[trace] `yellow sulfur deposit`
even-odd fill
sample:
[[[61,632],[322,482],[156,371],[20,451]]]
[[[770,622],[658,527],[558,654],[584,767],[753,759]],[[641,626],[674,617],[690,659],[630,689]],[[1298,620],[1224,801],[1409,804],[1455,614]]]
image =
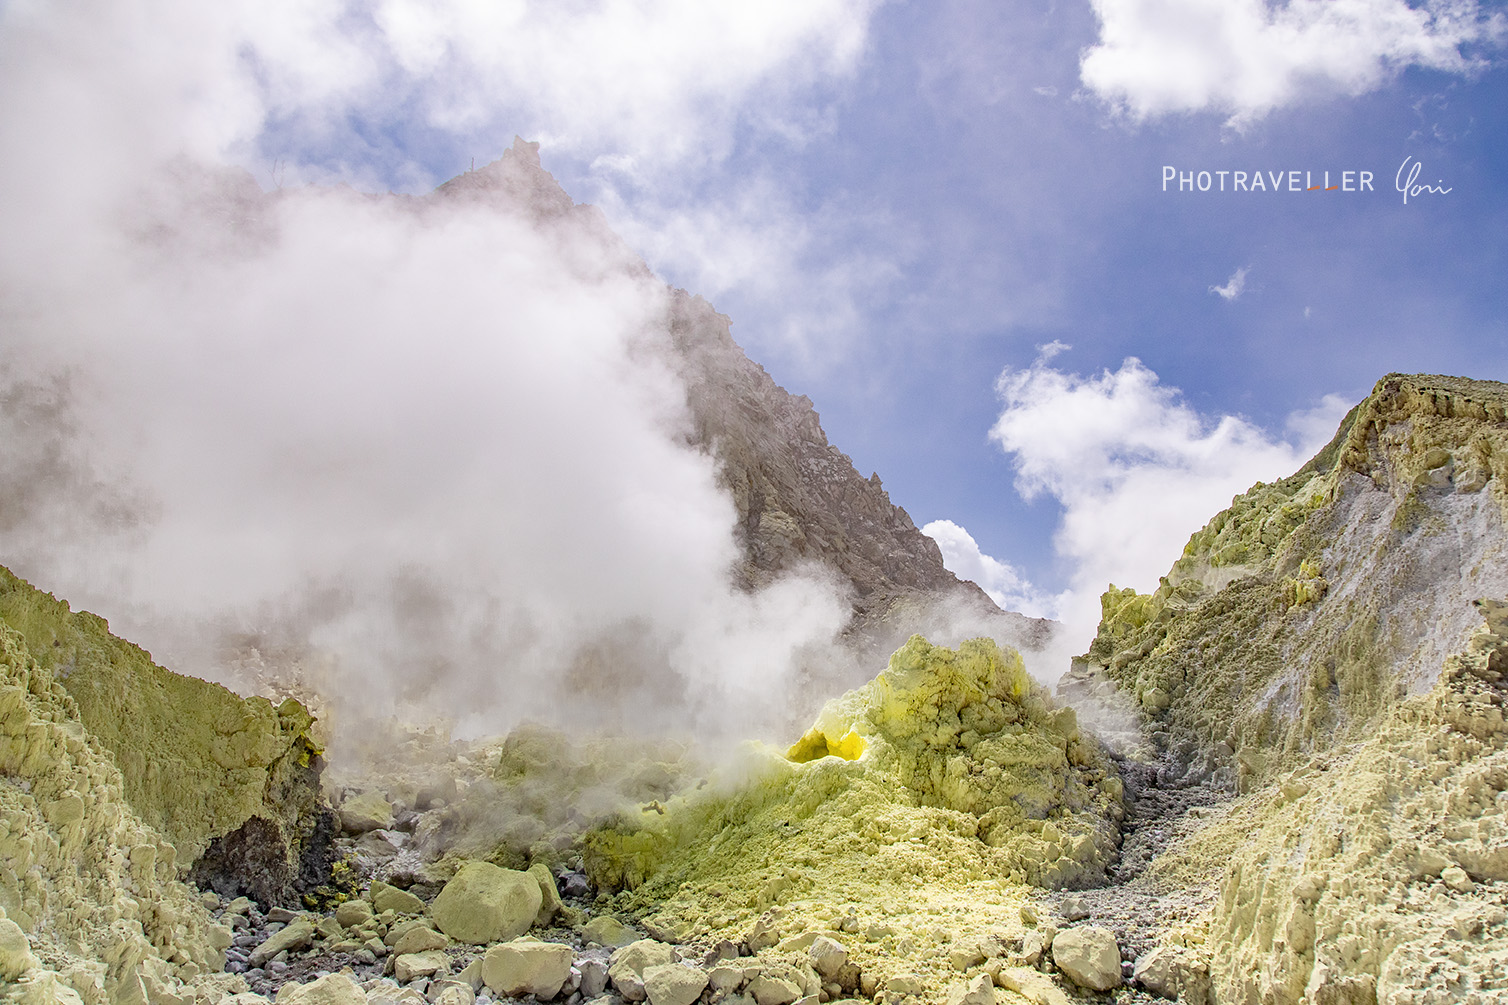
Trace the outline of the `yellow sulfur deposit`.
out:
[[[1194,778],[1212,778],[1223,787],[1250,791],[1333,744],[1364,739],[1394,701],[1432,687],[1445,658],[1476,622],[1471,600],[1508,594],[1508,387],[1494,382],[1392,374],[1349,414],[1332,442],[1296,474],[1274,483],[1256,485],[1192,536],[1179,559],[1151,595],[1112,588],[1104,596],[1098,637],[1060,687],[1060,694],[1092,689],[1094,678],[1106,677],[1145,711],[1145,725],[1163,749],[1174,752]]]
[[[31,958],[3,979],[18,981],[14,991],[24,1000],[68,1001],[70,992],[89,1005],[146,1003],[167,1000],[214,1002],[246,986],[239,978],[220,973],[231,931],[214,925],[190,888],[178,881],[177,851],[161,832],[141,821],[126,798],[126,782],[103,746],[85,730],[72,696],[31,655],[20,634],[0,624],[0,916],[0,930],[14,924],[26,937]]]
[[[831,701],[785,757],[765,747],[749,748],[745,763],[699,790],[587,834],[584,844],[588,871],[599,885],[622,889],[616,908],[644,915],[646,924],[679,938],[747,940],[753,948],[826,928],[869,933],[856,950],[862,966],[948,973],[948,947],[1021,930],[1019,907],[1029,896],[1028,884],[1068,886],[1098,882],[1115,854],[1122,784],[1094,742],[1080,734],[1072,710],[1055,708],[1045,691],[1029,679],[1018,655],[987,640],[970,640],[953,652],[916,636],[892,656],[886,670],[868,684]]]
[[[258,864],[277,888],[252,891],[265,898],[286,899],[297,873],[300,851],[320,812],[316,745],[309,735],[313,717],[295,700],[276,706],[263,697],[243,698],[217,684],[176,674],[153,663],[148,653],[112,635],[103,619],[70,608],[0,567],[0,620],[23,635],[32,654],[74,703],[82,729],[96,739],[121,772],[125,798],[138,818],[160,831],[176,849],[179,860],[186,867],[200,858],[217,838],[230,835],[255,818],[266,823],[253,829],[265,837]]]

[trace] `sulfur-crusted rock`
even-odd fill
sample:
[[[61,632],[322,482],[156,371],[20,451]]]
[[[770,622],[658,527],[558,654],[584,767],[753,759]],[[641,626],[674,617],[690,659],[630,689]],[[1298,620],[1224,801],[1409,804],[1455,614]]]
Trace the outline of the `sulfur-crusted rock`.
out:
[[[627,946],[641,938],[640,934],[611,915],[599,915],[586,922],[581,928],[582,939],[588,944],[594,944],[612,948]]]
[[[400,984],[407,984],[419,977],[429,977],[437,973],[449,972],[449,957],[441,950],[430,950],[424,952],[395,956],[393,963],[393,974]]]
[[[367,1005],[367,996],[360,986],[345,973],[333,973],[319,978],[307,984],[293,986],[287,993],[278,995],[279,1005]]]
[[[431,906],[430,912],[440,930],[458,941],[483,944],[513,939],[528,931],[537,916],[543,901],[539,883],[528,873],[502,869],[487,862],[470,862],[463,866],[441,891]]]
[[[643,939],[615,951],[610,960],[608,976],[613,986],[624,1000],[632,1002],[643,1001],[646,996],[642,975],[650,967],[672,963],[674,959],[672,946],[653,940]]]
[[[599,887],[632,889],[632,904],[654,905],[646,925],[666,920],[761,950],[814,925],[787,932],[773,912],[818,890],[832,911],[841,903],[959,896],[961,887],[985,877],[1053,885],[1099,879],[1115,854],[1123,788],[1108,757],[1079,730],[1072,710],[1054,708],[1048,695],[1027,676],[1019,656],[987,640],[967,640],[955,652],[915,637],[892,656],[887,669],[867,685],[828,703],[808,732],[783,757],[755,748],[733,782],[721,782],[587,835],[586,867]],[[791,867],[793,849],[799,849],[801,867]],[[973,896],[1000,896],[1000,886]]]
[[[489,948],[483,960],[481,973],[484,983],[497,995],[508,997],[531,995],[542,1001],[554,998],[570,976],[573,954],[570,947],[562,944],[541,942],[527,938],[518,938],[506,943]]]
[[[14,981],[25,971],[39,964],[32,952],[24,931],[12,920],[5,918],[0,920],[0,981]]]
[[[153,827],[143,822],[127,799],[125,780],[105,747],[86,730],[73,697],[31,654],[21,634],[0,624],[0,872],[0,970],[22,971],[12,997],[83,996],[90,1005],[142,996],[197,995],[195,988],[223,969],[224,931],[211,922],[200,895],[179,881],[176,849]]]
[[[562,903],[555,880],[548,867],[543,863],[534,863],[527,871],[536,881],[540,887],[542,899],[540,907],[534,920],[534,925],[543,927],[551,923],[563,909]]]
[[[135,816],[159,832],[174,849],[175,866],[192,867],[194,882],[231,894],[247,891],[267,903],[294,899],[299,888],[325,881],[329,855],[321,846],[330,836],[321,824],[328,812],[319,797],[320,750],[311,736],[312,717],[298,702],[289,700],[275,707],[265,698],[243,698],[216,684],[176,674],[153,663],[148,653],[110,634],[105,621],[45,594],[0,567],[0,619],[25,637],[30,654],[44,672],[63,671],[54,679],[72,701],[72,716],[119,769],[125,798]]]
[[[650,1005],[691,1005],[698,1000],[708,983],[707,973],[689,964],[671,963],[647,967],[643,972],[642,980]]]
[[[995,1005],[994,982],[988,974],[980,974],[970,980],[959,983],[950,988],[946,997],[946,1005]]]
[[[347,797],[340,805],[339,812],[342,828],[349,833],[360,834],[391,826],[393,818],[393,807],[380,791],[364,791]]]
[[[1093,925],[1069,928],[1058,932],[1052,941],[1052,952],[1054,965],[1079,986],[1095,991],[1106,991],[1120,986],[1122,982],[1120,952],[1113,932]]]
[[[374,909],[378,914],[390,911],[402,915],[422,914],[425,909],[424,902],[414,894],[375,880],[371,885],[369,895]]]

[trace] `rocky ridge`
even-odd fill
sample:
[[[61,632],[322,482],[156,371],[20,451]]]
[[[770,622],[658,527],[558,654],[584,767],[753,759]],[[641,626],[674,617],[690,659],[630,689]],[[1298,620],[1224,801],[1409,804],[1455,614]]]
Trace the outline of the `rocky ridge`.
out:
[[[1001,637],[1027,647],[1041,647],[1051,633],[1051,623],[999,610],[975,584],[960,580],[945,568],[936,542],[921,533],[905,510],[893,504],[876,474],[864,479],[848,456],[828,441],[810,399],[785,391],[732,340],[729,320],[705,300],[681,290],[667,290],[662,353],[685,383],[690,420],[689,443],[718,460],[720,481],[729,492],[739,513],[736,534],[743,556],[736,578],[746,588],[758,588],[785,572],[814,564],[835,572],[852,592],[855,614],[852,633],[868,657],[882,659],[927,619],[963,616],[988,625]],[[558,233],[562,242],[589,242],[612,267],[649,278],[648,266],[615,235],[597,208],[575,203],[539,161],[538,144],[517,139],[498,161],[444,183],[431,197],[434,205],[485,205],[490,211],[516,213]]]

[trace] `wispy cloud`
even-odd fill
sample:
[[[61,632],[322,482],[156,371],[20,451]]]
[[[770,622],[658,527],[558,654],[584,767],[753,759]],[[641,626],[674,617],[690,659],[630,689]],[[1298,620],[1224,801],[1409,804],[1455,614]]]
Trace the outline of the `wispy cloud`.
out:
[[[1100,22],[1100,40],[1081,57],[1081,80],[1091,91],[1135,120],[1206,110],[1227,114],[1229,124],[1238,127],[1318,93],[1360,94],[1371,90],[1411,65],[1451,73],[1469,73],[1486,65],[1472,48],[1500,45],[1508,34],[1508,18],[1473,0],[1433,0],[1414,6],[1402,0],[1224,0],[1092,0]]]
[[[1247,276],[1249,272],[1249,267],[1240,267],[1235,270],[1223,286],[1210,285],[1209,289],[1210,293],[1218,295],[1228,301],[1232,301],[1241,296],[1245,289]]]

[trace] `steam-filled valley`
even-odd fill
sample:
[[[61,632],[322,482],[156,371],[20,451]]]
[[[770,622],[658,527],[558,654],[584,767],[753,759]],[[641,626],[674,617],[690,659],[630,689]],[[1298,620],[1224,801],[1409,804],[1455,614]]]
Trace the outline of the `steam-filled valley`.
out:
[[[182,157],[132,174],[128,199],[3,264],[6,346],[0,407],[0,649],[0,981],[18,1003],[534,1002],[768,1005],[1069,1002],[1344,1003],[1494,1002],[1508,996],[1508,621],[1508,386],[1460,377],[1384,374],[1309,461],[1209,514],[1150,593],[1109,586],[1093,636],[998,608],[825,434],[811,400],[787,393],[733,341],[730,318],[657,278],[593,207],[573,202],[522,138],[500,158],[416,197],[311,185],[265,190],[250,175]]]

